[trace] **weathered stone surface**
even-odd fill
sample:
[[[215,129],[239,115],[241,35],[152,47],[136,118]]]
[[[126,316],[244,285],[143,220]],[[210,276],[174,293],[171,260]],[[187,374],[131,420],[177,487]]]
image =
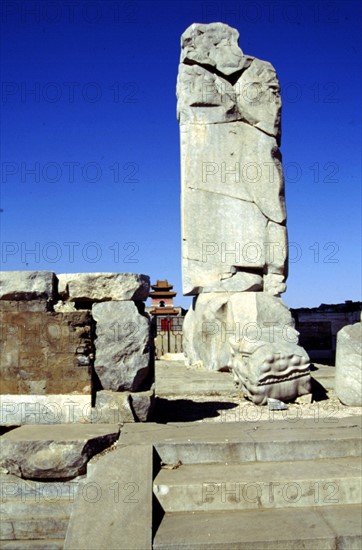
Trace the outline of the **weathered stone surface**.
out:
[[[3,313],[13,312],[42,312],[53,311],[53,306],[52,302],[42,299],[36,300],[28,300],[24,301],[20,300],[0,300],[0,315],[2,316]]]
[[[244,548],[251,550],[295,550],[299,549],[322,550],[361,550],[361,517],[359,505],[326,506],[317,509],[313,506],[302,507],[297,510],[292,506],[281,509],[238,510],[227,511],[166,514],[157,532],[153,542],[153,550],[169,550],[173,547],[199,549],[206,547],[212,550],[226,550]],[[239,487],[235,485],[220,485],[224,487]],[[316,486],[319,481],[312,481],[312,487]],[[334,485],[330,484],[329,487],[339,487],[334,480]],[[292,481],[292,485],[300,486]],[[269,482],[271,487],[274,482]],[[282,487],[287,486],[282,482]]]
[[[143,301],[148,298],[150,286],[150,280],[148,276],[131,273],[72,273],[70,274],[61,274],[57,275],[58,281],[58,292],[63,301],[80,302],[99,302],[112,300],[121,301],[126,300]]]
[[[141,422],[145,422],[149,420],[152,415],[155,403],[155,394],[154,389],[150,389],[152,390],[142,392],[132,393],[130,394],[131,400],[131,405],[137,420]]]
[[[347,325],[338,332],[337,336],[336,359],[336,369],[335,388],[337,396],[343,404],[350,406],[362,406],[362,322],[351,325]]]
[[[68,312],[77,311],[74,302],[63,302],[61,299],[54,304],[54,311],[63,313],[64,312]]]
[[[0,271],[0,300],[52,300],[54,296],[55,274],[47,271]]]
[[[154,390],[152,389],[148,391],[138,392],[130,392],[126,391],[118,392],[103,390],[97,392],[95,406],[92,410],[92,423],[119,423],[146,422],[150,417],[152,413],[155,399]]]
[[[119,425],[82,425],[72,426],[67,424],[54,426],[24,426],[10,431],[1,437],[0,466],[6,469],[9,473],[20,477],[34,479],[68,479],[85,473],[87,461],[93,456],[111,445],[119,436]]]
[[[239,293],[203,293],[196,298],[184,321],[184,349],[188,363],[192,366],[202,366],[209,370],[232,370],[235,381],[245,396],[257,404],[266,404],[268,397],[288,401],[292,400],[299,395],[309,393],[311,387],[308,355],[298,344],[298,335],[289,311],[281,299],[264,293],[247,292]]]
[[[93,305],[92,310],[93,317],[96,322],[96,335],[95,346],[96,352],[94,366],[96,372],[104,389],[116,391],[121,391],[125,390],[136,391],[141,388],[143,382],[147,376],[149,370],[150,356],[149,346],[150,338],[150,325],[149,318],[145,315],[141,315],[133,302],[112,301]]]
[[[64,550],[72,550],[83,548],[102,550],[121,548],[129,550],[152,550],[152,445],[130,445],[121,446],[97,460],[86,479],[80,484],[78,496],[74,504],[64,545]],[[94,495],[94,487],[98,498],[92,499],[83,497],[89,487],[89,495]]]
[[[187,121],[212,123],[217,122],[244,121],[275,137],[280,141],[280,120],[281,104],[279,84],[274,67],[269,63],[244,54],[238,45],[239,32],[223,23],[213,23],[209,24],[192,24],[181,37],[181,53],[177,91],[179,100],[178,105],[178,114],[181,124]]]
[[[338,498],[333,501],[339,505],[353,504],[358,505],[362,496],[360,479],[362,464],[360,457],[343,457],[312,461],[297,461],[285,462],[277,468],[274,462],[255,462],[249,461],[242,463],[226,464],[192,464],[173,469],[161,469],[154,481],[154,492],[165,512],[192,512],[252,509],[257,510],[271,508],[286,508],[285,492],[282,492],[283,483],[292,484],[297,478],[300,497],[293,501],[293,507],[320,506],[325,506],[327,502],[323,498],[317,499],[311,488],[316,481],[323,487],[335,483],[338,488]],[[218,491],[223,486],[237,488],[240,480],[247,485],[255,482],[256,474],[260,490],[256,499],[244,498],[240,489],[240,493],[234,491],[234,498],[215,497],[217,487]],[[271,479],[275,484],[275,492],[272,499],[268,488]],[[200,492],[200,484],[204,489],[204,499],[197,498]]]
[[[139,424],[141,423],[129,424],[122,429],[118,445],[152,444],[163,462],[171,465],[181,460],[183,464],[222,463],[261,461],[273,461],[316,460],[334,457],[361,457],[361,440],[362,418],[360,414],[345,418],[333,418],[334,422],[330,422],[331,416],[327,416],[316,421],[316,417],[306,418],[294,414],[266,415],[264,421],[259,414],[252,414],[241,417],[236,421],[226,422],[204,422],[200,423],[182,422],[174,422],[167,424],[151,423]],[[258,429],[253,430],[252,426]]]
[[[133,422],[135,421],[130,402],[130,392],[117,392],[106,390],[97,391],[95,407],[93,414],[93,422],[106,423],[110,422],[113,423],[120,423]]]
[[[181,42],[182,48],[177,85],[178,111],[181,135],[183,292],[187,295],[196,295],[202,292],[249,291],[263,291],[276,295],[284,291],[287,272],[287,238],[285,222],[284,182],[279,149],[281,104],[278,81],[273,67],[268,63],[244,55],[237,43],[238,31],[220,23],[207,24],[194,24],[184,32]]]
[[[92,410],[90,386],[87,394],[70,393],[61,395],[57,394],[43,395],[36,394],[32,395],[26,394],[10,394],[0,395],[0,425],[4,425],[8,426],[34,424],[36,425],[49,424],[57,424],[90,423],[92,420]]]
[[[13,475],[0,473],[1,500],[0,505],[1,523],[0,532],[1,548],[15,550],[27,549],[61,550],[64,546],[59,544],[62,538],[64,540],[69,519],[78,488],[78,480],[49,482],[50,481],[38,481],[25,480]],[[12,545],[9,540],[13,541]]]
[[[79,311],[62,313],[39,311],[27,311],[22,309],[17,311],[3,311],[1,315],[1,331],[0,335],[1,351],[0,369],[1,375],[1,389],[3,394],[63,394],[68,392],[85,393],[91,393],[91,367],[93,359],[92,326],[93,322],[89,311]]]
[[[226,75],[230,75],[238,72],[250,64],[250,58],[244,56],[238,45],[239,34],[237,30],[230,27],[222,23],[212,23],[210,24],[193,24],[185,30],[181,38],[182,53],[181,54],[181,61],[188,65],[198,64],[211,66]]]
[[[280,142],[281,116],[281,101],[279,84],[274,67],[270,63],[254,58],[249,66],[242,74],[235,85],[237,96],[237,105],[243,119],[252,125],[270,135],[275,136]]]

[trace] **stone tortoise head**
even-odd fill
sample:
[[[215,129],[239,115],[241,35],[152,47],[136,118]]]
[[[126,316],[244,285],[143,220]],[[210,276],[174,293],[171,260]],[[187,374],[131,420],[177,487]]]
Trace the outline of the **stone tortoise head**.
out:
[[[256,404],[262,405],[266,404],[269,397],[283,401],[291,401],[300,396],[311,392],[310,368],[310,360],[304,349],[293,343],[282,341],[268,342],[270,341],[247,342],[243,340],[236,342],[231,340],[232,370],[234,377],[234,382],[243,392],[246,397]]]

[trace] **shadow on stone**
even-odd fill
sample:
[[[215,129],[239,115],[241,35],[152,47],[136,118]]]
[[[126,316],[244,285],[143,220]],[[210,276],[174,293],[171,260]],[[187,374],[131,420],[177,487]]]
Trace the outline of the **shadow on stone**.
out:
[[[158,499],[154,493],[152,495],[152,539],[154,539],[157,531],[163,519],[165,512]],[[153,480],[155,479],[161,469],[161,458],[156,449],[153,446]]]
[[[0,426],[0,436],[6,433],[11,430],[15,429],[19,427],[19,425],[14,425],[10,426]]]
[[[230,402],[214,401],[202,402],[198,402],[188,399],[184,399],[168,400],[163,398],[157,397],[153,417],[153,421],[158,423],[179,422],[190,422],[220,416],[220,410],[229,410],[237,407],[237,404]]]
[[[313,401],[324,401],[328,398],[328,394],[326,390],[321,383],[311,376],[312,384],[312,391]]]

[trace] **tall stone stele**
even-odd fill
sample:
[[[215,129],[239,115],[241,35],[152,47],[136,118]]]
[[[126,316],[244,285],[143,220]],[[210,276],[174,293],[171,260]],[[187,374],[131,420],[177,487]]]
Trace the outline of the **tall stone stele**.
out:
[[[180,127],[181,145],[183,293],[195,297],[184,323],[185,349],[189,365],[202,364],[205,368],[219,370],[232,369],[236,383],[253,402],[264,405],[269,397],[287,401],[310,392],[309,356],[297,345],[298,337],[290,312],[279,296],[286,288],[287,267],[287,238],[283,172],[279,148],[281,133],[281,104],[279,83],[273,65],[244,54],[238,45],[239,33],[223,23],[192,24],[181,37],[181,55],[177,84],[177,110]]]

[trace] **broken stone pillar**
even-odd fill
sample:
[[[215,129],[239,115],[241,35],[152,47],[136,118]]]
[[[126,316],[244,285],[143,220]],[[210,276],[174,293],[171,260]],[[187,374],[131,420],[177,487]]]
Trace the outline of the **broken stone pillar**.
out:
[[[256,402],[263,402],[269,397],[291,400],[300,394],[309,392],[310,379],[307,354],[297,344],[297,338],[291,342],[285,339],[285,327],[293,327],[292,316],[279,297],[286,287],[287,267],[287,239],[283,173],[279,148],[281,131],[281,103],[278,78],[271,64],[243,54],[238,45],[238,31],[222,23],[192,24],[181,37],[181,56],[177,83],[178,117],[180,124],[181,148],[183,293],[196,296],[184,324],[185,346],[189,364],[200,364],[209,369],[232,368],[245,394]],[[245,332],[246,324],[257,324],[258,338],[251,347]],[[239,340],[233,341],[227,335],[239,330]],[[258,384],[263,386],[263,399],[256,397]],[[209,334],[210,323],[216,323],[214,334]],[[266,328],[274,326],[273,341]],[[263,295],[269,298],[268,307],[264,307]],[[284,312],[280,318],[274,313],[281,308]],[[223,326],[228,328],[221,338],[221,331]],[[250,296],[242,298],[241,292]]]
[[[287,275],[287,238],[285,224],[284,182],[279,150],[281,102],[279,92],[279,85],[274,68],[269,63],[244,55],[238,46],[238,34],[236,30],[220,23],[205,25],[191,25],[182,36],[182,51],[177,84],[178,110],[181,132],[183,290],[185,295],[196,295],[203,291],[265,291],[277,295],[285,290],[284,282]]]

